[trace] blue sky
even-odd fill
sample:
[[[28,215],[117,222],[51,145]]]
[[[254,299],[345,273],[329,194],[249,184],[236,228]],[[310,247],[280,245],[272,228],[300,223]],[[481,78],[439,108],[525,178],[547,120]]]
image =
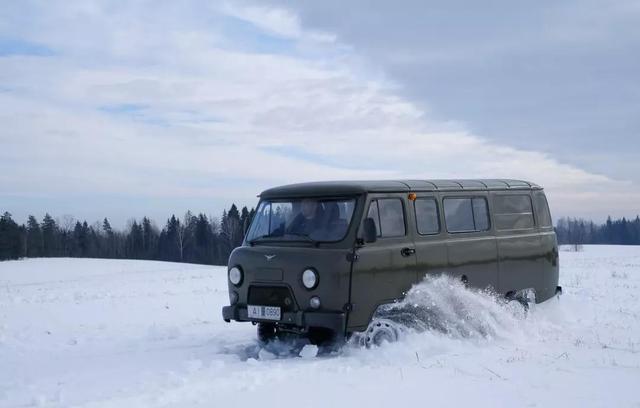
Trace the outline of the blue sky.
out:
[[[282,183],[328,179],[497,177],[529,179],[546,187],[554,216],[573,215],[603,220],[607,216],[636,216],[640,199],[640,118],[640,8],[636,2],[537,2],[532,4],[435,2],[368,3],[355,2],[211,2],[194,0],[185,2],[9,2],[0,16],[0,117],[5,129],[0,135],[0,207],[23,221],[28,214],[73,215],[91,222],[107,216],[118,226],[132,217],[150,216],[160,223],[172,213],[181,214],[188,210],[216,215],[232,203],[253,206],[260,190]]]
[[[24,55],[27,56],[50,56],[54,55],[54,51],[40,44],[23,41],[19,39],[4,38],[0,40],[0,56],[4,57]]]

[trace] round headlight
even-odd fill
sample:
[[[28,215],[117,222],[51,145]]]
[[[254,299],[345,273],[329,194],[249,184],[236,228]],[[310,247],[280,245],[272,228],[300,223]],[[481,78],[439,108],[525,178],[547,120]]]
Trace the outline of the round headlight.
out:
[[[229,270],[229,281],[233,284],[237,286],[242,282],[243,275],[241,270],[237,267],[234,267]]]
[[[304,286],[308,289],[312,289],[316,287],[318,283],[318,276],[316,272],[312,269],[305,269],[302,275],[302,281]]]

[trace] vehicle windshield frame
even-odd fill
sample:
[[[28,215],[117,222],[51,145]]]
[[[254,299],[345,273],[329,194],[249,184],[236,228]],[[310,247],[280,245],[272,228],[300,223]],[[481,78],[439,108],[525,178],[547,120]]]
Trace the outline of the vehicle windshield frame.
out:
[[[359,200],[357,195],[349,195],[345,196],[341,195],[339,196],[300,196],[278,197],[265,197],[260,200],[256,208],[256,213],[249,226],[245,238],[245,244],[253,245],[265,243],[300,244],[300,243],[317,245],[322,244],[333,244],[343,242],[349,235],[354,224],[357,213],[357,208],[359,204]],[[307,234],[295,233],[284,233],[281,235],[276,235],[272,236],[264,235],[253,237],[251,236],[260,212],[264,205],[276,203],[291,203],[301,201],[308,199],[319,202],[334,201],[353,202],[349,221],[344,229],[344,233],[340,238],[335,240],[315,239]],[[295,237],[291,239],[285,238],[288,236]]]

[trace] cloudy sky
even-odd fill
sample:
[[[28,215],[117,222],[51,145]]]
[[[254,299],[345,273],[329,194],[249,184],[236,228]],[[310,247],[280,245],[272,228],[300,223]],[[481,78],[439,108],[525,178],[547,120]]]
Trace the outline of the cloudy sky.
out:
[[[254,205],[259,191],[277,184],[311,180],[392,178],[523,178],[545,186],[554,216],[573,215],[602,220],[607,216],[634,216],[640,209],[640,4],[636,1],[441,2],[301,1],[219,2],[23,1],[5,1],[0,17],[0,211],[8,210],[21,222],[29,215],[68,214],[91,222],[107,215],[118,226],[132,217],[150,216],[161,223],[170,213],[182,214],[187,209],[216,215],[231,204]]]

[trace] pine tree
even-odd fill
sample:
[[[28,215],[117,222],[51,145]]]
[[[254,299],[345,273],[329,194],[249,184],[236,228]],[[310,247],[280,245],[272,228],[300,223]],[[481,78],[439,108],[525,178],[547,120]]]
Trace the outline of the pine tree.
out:
[[[111,226],[107,218],[105,217],[103,221],[102,228],[104,233],[108,236],[112,235],[113,233],[112,227]]]
[[[5,212],[0,219],[0,260],[13,259],[17,259],[24,256],[24,250],[22,232],[19,226],[12,218],[10,212]]]
[[[220,244],[221,262],[226,263],[231,252],[235,248],[241,245],[244,235],[244,233],[240,219],[240,214],[235,204],[232,205],[228,212],[224,211],[223,214],[220,226]]]
[[[105,241],[102,246],[103,250],[102,256],[109,258],[112,258],[116,256],[116,248],[115,237],[114,232],[107,218],[105,217],[102,224],[102,231],[104,235],[104,239]]]
[[[26,243],[28,257],[38,257],[43,256],[43,236],[42,231],[38,222],[34,216],[30,215],[28,218],[26,233],[27,235],[27,245]]]
[[[125,257],[131,259],[137,259],[140,255],[142,251],[143,243],[143,239],[141,227],[137,223],[134,219],[130,223],[128,230],[126,234],[126,242]]]
[[[48,257],[59,256],[60,238],[58,228],[55,220],[47,213],[43,219],[41,227],[43,239],[43,250],[42,256]]]
[[[76,221],[73,231],[72,239],[71,252],[71,256],[78,257],[86,257],[87,242],[87,238],[84,231],[83,226],[79,221]]]
[[[604,239],[606,243],[613,243],[614,237],[613,227],[613,223],[611,218],[612,217],[608,216],[606,221],[604,234]]]
[[[196,253],[194,261],[199,263],[210,264],[214,263],[216,253],[214,243],[215,237],[210,223],[206,215],[202,214],[199,214],[196,221],[194,235],[194,245]]]
[[[158,239],[158,234],[157,230],[152,223],[148,217],[144,216],[142,222],[143,246],[143,259],[153,259],[156,255],[157,251]]]
[[[249,215],[249,223],[250,225],[254,218],[256,213],[256,209],[255,208],[251,208]]]
[[[243,239],[249,226],[250,220],[250,214],[246,206],[242,208],[240,215],[240,223],[242,231],[242,233]]]
[[[183,222],[179,230],[178,245],[180,252],[180,260],[183,262],[195,262],[195,241],[194,236],[197,223],[197,218],[189,210],[185,214]]]
[[[176,262],[180,261],[181,255],[178,248],[179,238],[179,231],[181,227],[180,222],[173,214],[170,219],[167,220],[167,223],[160,235],[159,244],[160,258],[163,260]]]

